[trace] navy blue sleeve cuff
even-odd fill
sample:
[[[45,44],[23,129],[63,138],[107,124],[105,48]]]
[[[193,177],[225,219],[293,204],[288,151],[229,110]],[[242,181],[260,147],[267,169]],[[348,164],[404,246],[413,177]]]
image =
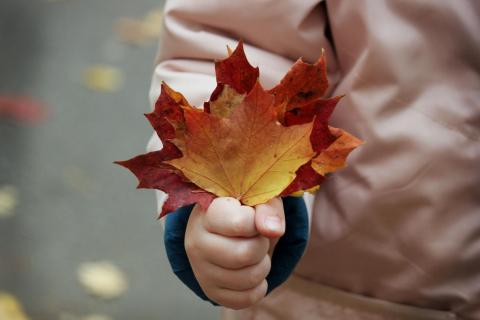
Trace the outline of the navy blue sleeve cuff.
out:
[[[290,275],[304,253],[308,239],[308,216],[306,207],[302,197],[284,197],[283,201],[286,223],[286,229],[285,233],[278,242],[272,257],[272,265],[270,273],[267,277],[268,287],[268,293],[283,283]],[[187,224],[193,205],[190,205],[179,209],[172,213],[167,215],[165,224],[164,241],[168,258],[173,271],[179,279],[201,298],[217,305],[207,297],[201,288],[193,272],[184,247],[184,237]]]

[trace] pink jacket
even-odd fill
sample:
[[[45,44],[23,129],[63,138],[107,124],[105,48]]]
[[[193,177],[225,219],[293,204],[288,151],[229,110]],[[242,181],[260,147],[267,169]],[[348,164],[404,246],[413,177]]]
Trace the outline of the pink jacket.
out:
[[[165,25],[151,92],[152,102],[158,96],[160,79],[181,92],[195,105],[202,105],[215,86],[212,60],[225,57],[225,45],[235,46],[238,39],[245,39],[247,55],[252,64],[260,67],[262,84],[272,87],[300,56],[311,63],[319,57],[322,48],[326,49],[333,94],[346,94],[333,116],[333,125],[344,128],[367,142],[349,157],[349,167],[329,178],[314,198],[309,248],[291,280],[253,308],[239,312],[226,311],[225,316],[240,319],[480,319],[480,2],[472,0],[388,0],[329,1],[309,0],[177,0],[166,2]]]

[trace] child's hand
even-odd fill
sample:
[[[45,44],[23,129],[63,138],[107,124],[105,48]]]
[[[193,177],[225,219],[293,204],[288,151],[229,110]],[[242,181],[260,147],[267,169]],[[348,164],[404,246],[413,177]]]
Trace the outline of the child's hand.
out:
[[[224,306],[234,309],[241,309],[251,306],[263,298],[267,291],[267,283],[265,279],[270,270],[271,264],[270,255],[279,239],[285,232],[285,220],[283,206],[281,199],[275,198],[265,204],[258,205],[254,208],[241,205],[239,201],[233,198],[216,198],[206,212],[198,206],[194,207],[188,222],[185,238],[185,248],[194,273],[205,294],[212,300]]]

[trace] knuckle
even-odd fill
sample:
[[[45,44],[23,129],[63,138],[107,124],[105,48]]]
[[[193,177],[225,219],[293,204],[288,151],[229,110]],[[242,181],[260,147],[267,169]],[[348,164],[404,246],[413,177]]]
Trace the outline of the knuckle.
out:
[[[267,254],[269,249],[270,249],[270,239],[263,236],[258,236],[253,240],[254,244],[259,252],[261,252],[265,254]]]
[[[251,305],[250,300],[248,296],[248,294],[241,294],[238,296],[234,298],[235,297],[226,297],[220,292],[216,292],[218,291],[214,290],[207,293],[208,292],[204,293],[213,301],[225,307],[237,310],[243,309],[248,307]]]
[[[234,258],[235,263],[241,267],[249,266],[260,262],[264,255],[266,255],[268,252],[270,244],[269,239],[261,236],[257,236],[259,237],[249,239],[239,244],[236,248],[234,253],[235,259]]]
[[[240,266],[245,266],[250,265],[255,263],[256,258],[257,254],[256,255],[255,248],[249,243],[243,243],[237,247],[235,255],[235,262]]]
[[[239,235],[247,233],[249,229],[248,222],[249,224],[248,218],[246,215],[242,214],[234,214],[236,215],[232,215],[231,219],[230,226],[232,232]]]
[[[211,300],[215,302],[220,305],[227,306],[229,303],[229,301],[225,299],[221,293],[217,292],[217,290],[210,290],[202,288],[203,289],[206,296]]]
[[[265,279],[268,274],[270,270],[270,259],[268,255],[262,260],[262,262],[252,268],[251,272],[249,272],[248,276],[248,280],[250,287],[255,287],[259,285]]]
[[[257,287],[256,290],[256,297],[254,303],[258,302],[260,300],[264,297],[266,296],[268,289],[268,284],[266,280],[263,280],[262,284]]]
[[[263,260],[259,267],[259,271],[261,275],[261,276],[264,280],[268,275],[271,269],[271,260],[269,255],[266,255]]]
[[[249,307],[255,303],[256,301],[257,303],[257,298],[254,292],[249,292],[251,291],[241,294],[235,301],[231,301],[230,306],[231,304],[230,308],[237,310],[242,309]]]
[[[231,292],[234,294],[226,294],[220,290],[214,287],[209,289],[205,287],[204,291],[208,298],[217,303],[225,307],[237,310],[243,309],[252,306],[264,297],[266,293],[267,289],[267,284],[264,279],[263,282],[254,288],[249,290],[240,292],[241,291]]]
[[[236,301],[234,301],[223,303],[219,303],[222,305],[228,308],[235,310],[239,310],[244,309],[250,306],[249,305],[248,303],[245,303],[239,300]]]
[[[202,227],[205,231],[210,232],[216,232],[219,230],[215,230],[218,228],[217,218],[216,220],[215,213],[209,212],[206,213],[208,214],[205,214],[202,220]]]
[[[262,299],[265,295],[267,290],[267,285],[266,280],[262,280],[264,281],[249,293],[248,298],[248,304],[251,305],[255,304],[256,303]]]
[[[248,277],[248,283],[249,287],[255,287],[259,285],[265,278],[263,275],[263,272],[262,272],[258,270],[260,268],[256,268],[257,270],[251,272],[249,276]]]
[[[251,292],[244,294],[240,302],[241,302],[242,309],[248,307],[252,305],[257,301],[256,296],[254,292]]]

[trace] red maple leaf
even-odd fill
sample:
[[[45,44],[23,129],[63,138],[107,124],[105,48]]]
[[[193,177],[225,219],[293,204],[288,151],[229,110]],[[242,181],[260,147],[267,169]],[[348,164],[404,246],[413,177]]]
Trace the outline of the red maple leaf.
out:
[[[169,195],[160,216],[188,204],[197,203],[206,208],[215,196],[233,196],[249,206],[265,202],[276,196],[284,196],[317,188],[325,180],[325,175],[345,166],[346,157],[361,141],[342,130],[328,126],[329,118],[341,97],[321,99],[328,87],[324,53],[314,65],[298,60],[280,83],[271,90],[265,91],[258,82],[259,70],[249,65],[241,41],[234,52],[229,52],[229,57],[215,63],[217,86],[203,110],[192,107],[183,96],[163,83],[160,96],[156,103],[154,111],[146,116],[164,144],[163,149],[117,163],[131,170],[139,180],[139,188],[151,188],[165,191]]]

